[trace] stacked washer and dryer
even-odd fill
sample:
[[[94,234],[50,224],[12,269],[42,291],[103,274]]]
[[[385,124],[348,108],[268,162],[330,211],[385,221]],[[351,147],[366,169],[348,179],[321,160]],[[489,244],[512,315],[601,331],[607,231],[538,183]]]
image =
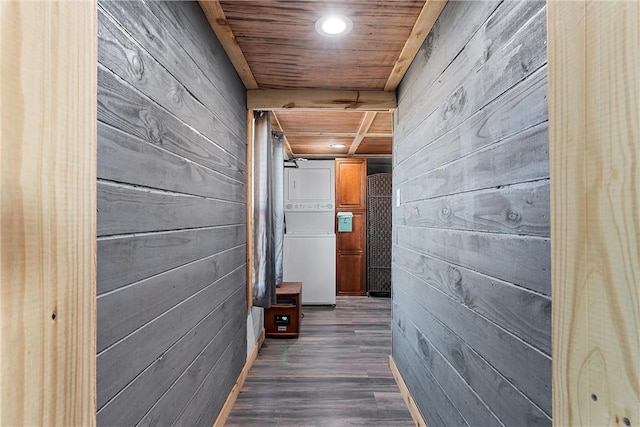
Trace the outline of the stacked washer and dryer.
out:
[[[283,270],[284,281],[302,281],[302,305],[336,305],[336,262],[335,209],[335,162],[331,160],[297,161],[297,167],[293,168],[289,167],[285,168],[284,186],[285,228],[283,252]]]

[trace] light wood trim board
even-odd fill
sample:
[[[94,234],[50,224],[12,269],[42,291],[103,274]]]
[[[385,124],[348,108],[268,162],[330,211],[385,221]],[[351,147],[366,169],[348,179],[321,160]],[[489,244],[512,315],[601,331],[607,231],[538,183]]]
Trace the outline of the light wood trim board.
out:
[[[0,323],[1,384],[0,425],[96,425],[96,176],[97,102],[97,11],[95,1],[53,2],[0,2],[1,133],[1,233],[0,240],[1,276]]]
[[[640,3],[632,1],[609,2],[580,0],[548,2],[549,113],[551,190],[552,286],[553,423],[564,426],[599,425],[639,425],[640,419],[640,150]]]
[[[424,5],[400,54],[396,61],[387,81],[384,88],[385,91],[395,91],[418,52],[434,25],[448,0],[426,0]]]
[[[232,410],[236,400],[251,369],[265,340],[265,330],[263,329],[259,338],[241,373],[232,389],[219,414],[213,425],[215,427],[220,427],[224,426]]]
[[[277,89],[256,89],[247,91],[247,100],[248,108],[258,110],[281,110],[290,109],[315,111],[320,110],[351,110],[374,111],[392,111],[397,107],[396,96],[395,92],[375,91],[335,90],[313,89],[285,90]]]
[[[413,420],[416,427],[427,427],[427,424],[423,417],[402,377],[394,361],[393,356],[389,355],[389,367],[398,386],[403,399],[409,410]]]
[[[239,75],[246,89],[257,89],[258,85],[247,61],[230,27],[223,10],[218,0],[199,0],[199,3],[210,25]]]
[[[247,130],[246,153],[246,219],[247,225],[246,229],[247,253],[246,257],[247,267],[247,308],[253,307],[253,276],[254,272],[253,257],[254,246],[253,229],[253,200],[254,196],[253,175],[253,160],[254,138],[254,110],[247,110]]]
[[[375,118],[377,113],[371,111],[367,111],[364,115],[362,121],[360,125],[357,133],[352,143],[348,152],[348,156],[353,156],[356,152],[362,141],[365,137],[373,122]]]

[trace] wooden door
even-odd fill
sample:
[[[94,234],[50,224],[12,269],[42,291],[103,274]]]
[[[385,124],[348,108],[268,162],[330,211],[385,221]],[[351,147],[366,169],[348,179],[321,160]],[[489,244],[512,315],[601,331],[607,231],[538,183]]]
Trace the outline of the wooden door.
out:
[[[337,212],[353,212],[352,226],[352,232],[337,232],[336,247],[336,267],[337,295],[366,295],[366,159],[338,159],[336,163],[336,206]]]

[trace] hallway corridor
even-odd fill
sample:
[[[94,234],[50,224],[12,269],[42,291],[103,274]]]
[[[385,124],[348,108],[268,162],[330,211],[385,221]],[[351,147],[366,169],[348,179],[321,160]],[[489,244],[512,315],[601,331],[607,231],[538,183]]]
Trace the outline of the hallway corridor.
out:
[[[411,426],[413,421],[388,367],[388,357],[391,351],[391,333],[390,328],[391,300],[386,298],[350,297],[338,297],[336,308],[320,307],[304,307],[300,338],[296,339],[266,339],[263,346],[228,419],[226,426]]]

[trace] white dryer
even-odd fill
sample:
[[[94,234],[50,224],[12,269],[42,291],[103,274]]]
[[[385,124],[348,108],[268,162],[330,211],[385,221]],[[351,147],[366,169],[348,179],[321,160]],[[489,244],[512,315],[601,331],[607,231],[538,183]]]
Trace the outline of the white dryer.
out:
[[[298,162],[299,168],[285,168],[285,229],[283,253],[283,267],[284,281],[302,281],[302,305],[336,305],[336,272],[335,259],[336,247],[335,224],[335,162],[331,160],[311,161]]]

